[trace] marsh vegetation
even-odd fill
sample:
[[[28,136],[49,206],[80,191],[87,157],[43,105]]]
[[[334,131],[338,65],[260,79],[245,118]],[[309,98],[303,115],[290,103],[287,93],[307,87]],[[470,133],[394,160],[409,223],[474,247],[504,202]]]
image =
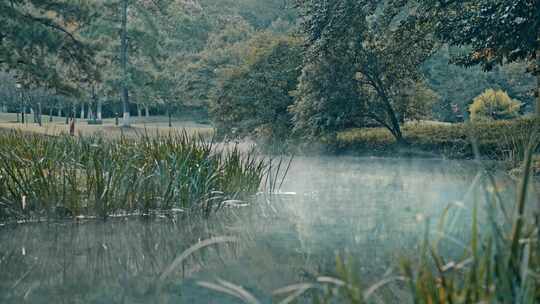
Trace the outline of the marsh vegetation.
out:
[[[135,138],[108,139],[101,136],[80,137],[35,135],[12,131],[0,135],[0,217],[3,221],[60,218],[71,218],[81,216],[91,216],[105,218],[111,215],[134,214],[149,214],[153,212],[187,212],[194,209],[209,214],[223,206],[223,202],[247,199],[257,193],[262,181],[268,172],[265,160],[257,157],[253,152],[242,153],[236,147],[218,152],[211,141],[185,133],[172,133],[168,135],[145,135]]]

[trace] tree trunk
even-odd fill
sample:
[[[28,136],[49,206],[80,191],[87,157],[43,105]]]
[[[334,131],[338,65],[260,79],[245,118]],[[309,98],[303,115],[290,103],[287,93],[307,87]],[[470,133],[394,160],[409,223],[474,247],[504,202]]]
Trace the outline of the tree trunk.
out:
[[[19,110],[21,114],[21,123],[24,124],[25,122],[25,114],[24,116],[25,108],[23,92],[21,90],[20,95],[20,108]]]
[[[137,110],[138,118],[140,119],[142,116],[142,112],[141,108],[139,104],[137,104]]]
[[[49,107],[49,122],[53,122],[53,107],[51,107],[53,106]]]
[[[540,49],[539,49],[537,50],[536,51],[536,117],[540,117]]]
[[[37,123],[37,112],[33,110],[35,109],[32,107],[30,107],[30,114],[32,115],[33,119],[33,123]]]
[[[92,104],[89,104],[88,108],[88,112],[87,116],[88,120],[96,121],[95,120],[95,118],[94,113],[92,109]]]
[[[98,99],[97,102],[97,111],[96,109],[97,115],[96,114],[97,121],[102,121],[102,104],[100,99]]]
[[[82,120],[85,119],[85,104],[83,103],[81,103],[80,115],[80,119]]]
[[[384,104],[386,112],[390,119],[390,127],[389,129],[395,138],[397,142],[401,144],[405,142],[401,131],[400,124],[399,120],[393,108],[389,98],[383,86],[380,80],[376,82],[374,87],[377,93],[382,100]]]
[[[59,107],[57,110],[57,115],[58,117],[62,117],[62,109]]]
[[[172,116],[170,108],[170,106],[171,105],[167,104],[167,108],[168,124],[169,128],[173,127],[172,126],[172,119],[171,115]]]
[[[40,127],[42,126],[42,107],[41,102],[38,102],[37,115],[37,122]]]
[[[25,124],[25,114],[26,108],[25,110],[25,105],[23,104],[21,108],[21,123],[24,124]]]
[[[122,91],[123,113],[123,126],[128,127],[130,124],[129,117],[130,119],[129,106],[129,96],[127,84],[127,70],[128,52],[127,29],[128,0],[122,0],[122,10],[121,33],[121,58],[122,80]]]
[[[69,118],[70,114],[68,106],[66,104],[64,113],[65,117],[65,124],[68,125],[69,123]]]
[[[147,105],[144,106],[145,110],[145,117],[148,118],[150,117],[149,108]]]
[[[391,130],[398,143],[403,144],[401,143],[405,143],[401,130],[400,125],[399,119],[397,118],[396,114],[391,105],[388,102],[387,107],[387,112],[391,122],[392,130]]]

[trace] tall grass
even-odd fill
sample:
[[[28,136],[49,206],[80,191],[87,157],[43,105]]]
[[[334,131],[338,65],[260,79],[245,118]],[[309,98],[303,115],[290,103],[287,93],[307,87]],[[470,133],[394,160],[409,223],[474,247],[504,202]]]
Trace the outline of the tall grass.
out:
[[[251,152],[244,153],[237,148],[218,151],[210,141],[183,133],[151,136],[145,135],[135,138],[107,139],[101,136],[75,137],[63,136],[53,137],[15,132],[0,134],[0,221],[59,217],[88,216],[107,217],[111,215],[131,213],[147,214],[152,212],[189,211],[199,211],[208,215],[228,200],[242,200],[257,192],[268,171],[265,161]]]

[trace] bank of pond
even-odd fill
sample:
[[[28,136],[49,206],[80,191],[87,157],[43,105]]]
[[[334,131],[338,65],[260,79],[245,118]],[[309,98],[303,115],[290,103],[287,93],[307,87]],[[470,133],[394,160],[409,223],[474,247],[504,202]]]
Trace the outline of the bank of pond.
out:
[[[402,129],[405,143],[398,143],[390,132],[383,128],[374,128],[352,129],[340,132],[335,135],[321,140],[328,150],[334,153],[343,153],[359,155],[394,156],[441,157],[453,159],[470,159],[475,158],[475,144],[478,149],[479,156],[485,159],[504,160],[514,159],[518,157],[523,158],[523,148],[534,132],[540,133],[540,120],[531,118],[523,118],[513,120],[455,123],[423,122],[411,122],[404,125]]]

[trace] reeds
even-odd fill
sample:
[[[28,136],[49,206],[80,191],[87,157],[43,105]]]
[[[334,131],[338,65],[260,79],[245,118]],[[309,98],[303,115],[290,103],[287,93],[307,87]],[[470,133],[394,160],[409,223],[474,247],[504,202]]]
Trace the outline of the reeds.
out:
[[[235,147],[226,151],[217,151],[211,141],[184,133],[151,136],[145,135],[135,138],[107,139],[101,136],[77,137],[62,136],[53,137],[15,132],[0,134],[0,221],[38,219],[60,217],[93,216],[105,218],[111,215],[126,214],[149,214],[153,212],[198,211],[208,215],[225,201],[246,199],[257,192],[267,173],[266,161],[257,157],[253,151],[244,152]]]

